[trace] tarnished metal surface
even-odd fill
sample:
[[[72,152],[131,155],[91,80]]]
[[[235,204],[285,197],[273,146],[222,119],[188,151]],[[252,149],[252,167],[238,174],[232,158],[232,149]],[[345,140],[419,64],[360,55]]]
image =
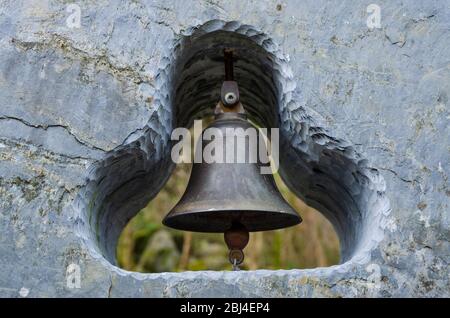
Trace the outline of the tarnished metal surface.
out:
[[[191,175],[187,189],[180,201],[166,217],[162,223],[175,229],[203,232],[224,232],[230,228],[233,222],[241,223],[250,231],[258,231],[271,230],[288,227],[300,223],[301,219],[298,215],[282,197],[277,189],[272,174],[260,174],[261,163],[259,159],[254,163],[249,163],[248,150],[244,163],[194,163]],[[227,133],[226,128],[242,128],[245,132],[247,128],[253,127],[246,119],[245,114],[229,113],[224,113],[216,116],[216,120],[207,128],[213,127],[218,128],[222,133],[225,146],[226,139],[231,137]],[[234,159],[241,145],[248,146],[249,135],[243,135],[242,138],[246,138],[246,143],[237,142],[234,148]],[[223,150],[226,159],[226,146]],[[209,143],[204,141],[203,148]]]

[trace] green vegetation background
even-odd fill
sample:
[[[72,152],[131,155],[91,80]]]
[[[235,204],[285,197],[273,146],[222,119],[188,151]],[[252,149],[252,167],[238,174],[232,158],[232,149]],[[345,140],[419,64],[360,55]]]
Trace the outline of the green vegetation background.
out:
[[[117,258],[119,266],[130,271],[147,272],[156,272],[198,270],[227,270],[232,269],[227,259],[228,251],[223,239],[223,234],[209,234],[178,231],[162,226],[162,219],[178,201],[184,192],[190,173],[190,165],[180,164],[176,168],[171,177],[159,194],[136,216],[127,225],[121,235],[117,250]],[[309,268],[332,265],[339,263],[339,245],[337,237],[330,223],[318,212],[305,204],[287,189],[279,177],[275,176],[277,184],[283,196],[302,215],[303,221],[300,225],[277,231],[251,233],[249,243],[245,250],[245,260],[242,269],[278,269]]]

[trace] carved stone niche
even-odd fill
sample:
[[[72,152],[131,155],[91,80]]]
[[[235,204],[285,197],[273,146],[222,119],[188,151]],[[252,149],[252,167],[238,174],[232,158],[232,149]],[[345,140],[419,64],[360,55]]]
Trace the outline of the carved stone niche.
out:
[[[448,296],[449,227],[448,200],[448,111],[449,71],[442,67],[449,42],[440,40],[448,22],[437,4],[403,4],[386,4],[383,12],[409,10],[408,19],[386,14],[386,29],[367,30],[359,12],[350,1],[342,4],[343,9],[321,12],[321,19],[313,19],[316,13],[311,4],[288,1],[281,7],[297,20],[284,15],[268,1],[261,1],[256,9],[220,0],[220,5],[200,1],[194,4],[150,9],[143,4],[131,4],[119,10],[91,3],[82,8],[84,17],[79,30],[59,25],[54,15],[44,15],[39,19],[25,19],[31,13],[25,10],[6,19],[0,52],[0,195],[2,209],[0,215],[1,295],[10,297],[45,296],[98,296],[159,297],[324,296],[337,297],[368,296]],[[130,272],[116,267],[115,252],[118,237],[129,220],[159,192],[173,169],[170,154],[170,134],[174,127],[189,126],[194,119],[210,114],[219,96],[222,69],[221,52],[225,44],[239,51],[235,74],[239,81],[242,101],[252,120],[262,126],[280,128],[280,175],[291,190],[329,219],[338,234],[341,246],[341,264],[325,268],[226,272],[209,271],[147,274]],[[38,11],[64,13],[64,4],[57,2]],[[401,46],[391,45],[399,31],[412,41]],[[218,8],[223,8],[222,20],[216,19]]]

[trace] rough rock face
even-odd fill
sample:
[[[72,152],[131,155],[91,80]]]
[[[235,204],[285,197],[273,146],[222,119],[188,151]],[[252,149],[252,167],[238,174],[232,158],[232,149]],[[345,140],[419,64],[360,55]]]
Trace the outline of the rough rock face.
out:
[[[111,297],[261,296],[332,297],[450,296],[449,130],[450,54],[450,9],[448,2],[376,1],[381,11],[380,28],[367,28],[367,5],[342,0],[339,4],[322,1],[194,1],[136,1],[80,2],[80,28],[67,21],[77,12],[64,1],[1,1],[0,8],[0,205],[0,297],[86,296]],[[236,71],[244,104],[253,119],[262,125],[280,128],[280,175],[296,194],[327,216],[336,228],[342,247],[342,264],[333,267],[299,270],[143,274],[124,271],[114,265],[116,240],[126,223],[158,192],[174,167],[170,159],[170,134],[173,127],[189,125],[194,118],[210,113],[218,97],[221,75],[220,52],[224,45],[233,45],[239,54]]]

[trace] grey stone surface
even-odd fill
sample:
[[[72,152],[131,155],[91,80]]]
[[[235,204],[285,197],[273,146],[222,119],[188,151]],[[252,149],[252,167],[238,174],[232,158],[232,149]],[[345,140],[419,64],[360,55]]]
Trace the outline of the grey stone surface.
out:
[[[450,7],[447,1],[376,1],[381,9],[381,28],[370,30],[366,24],[368,3],[313,1],[135,1],[81,2],[81,28],[69,28],[66,23],[68,1],[0,1],[0,268],[0,297],[90,296],[101,297],[231,297],[251,296],[332,297],[450,296],[449,131],[450,51]],[[295,193],[330,219],[341,240],[342,258],[341,265],[303,270],[219,272],[198,272],[147,274],[127,272],[115,266],[115,247],[118,235],[127,222],[159,191],[172,170],[169,139],[172,128],[212,112],[220,86],[220,49],[231,42],[241,57],[236,67],[245,106],[255,121],[263,125],[281,127],[281,176]],[[71,263],[80,266],[81,288],[69,288],[67,270]]]

